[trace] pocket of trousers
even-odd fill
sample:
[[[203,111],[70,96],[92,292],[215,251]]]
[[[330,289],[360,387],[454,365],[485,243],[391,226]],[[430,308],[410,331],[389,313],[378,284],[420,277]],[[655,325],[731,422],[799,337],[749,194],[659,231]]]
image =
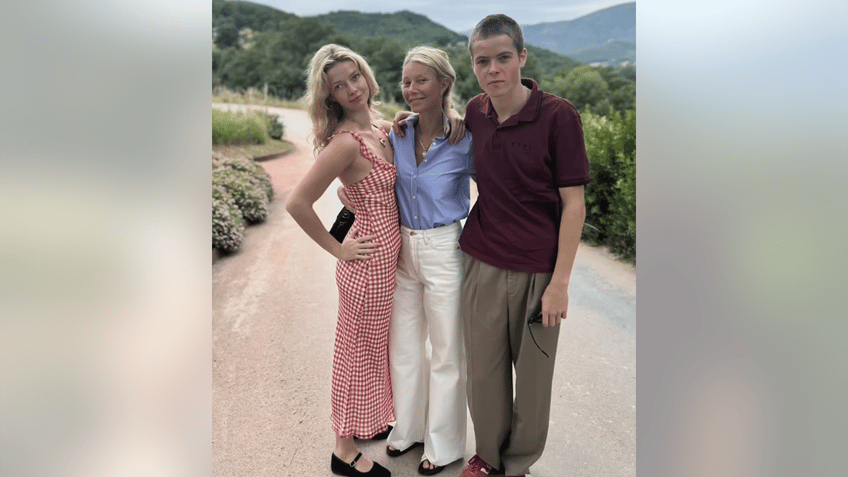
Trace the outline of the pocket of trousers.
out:
[[[458,240],[458,237],[449,236],[451,237],[445,237],[429,238],[428,247],[439,252],[443,252],[458,251],[460,248]]]
[[[441,252],[445,252],[460,251],[459,239],[461,234],[461,228],[458,228],[455,233],[450,232],[439,234],[426,236],[425,242],[428,248]],[[441,229],[433,229],[437,231]]]

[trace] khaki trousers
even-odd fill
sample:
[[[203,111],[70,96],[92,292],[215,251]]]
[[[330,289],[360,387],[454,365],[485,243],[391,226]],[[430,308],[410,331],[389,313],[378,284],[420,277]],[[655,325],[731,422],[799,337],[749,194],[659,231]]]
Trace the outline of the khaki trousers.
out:
[[[549,422],[553,372],[560,326],[545,327],[540,324],[528,324],[528,320],[541,312],[541,298],[552,277],[550,273],[527,273],[500,269],[465,254],[466,263],[463,280],[463,316],[467,358],[467,398],[476,440],[476,453],[495,469],[501,468],[507,475],[529,474],[529,467],[538,460],[544,450]],[[516,379],[513,384],[513,367]]]

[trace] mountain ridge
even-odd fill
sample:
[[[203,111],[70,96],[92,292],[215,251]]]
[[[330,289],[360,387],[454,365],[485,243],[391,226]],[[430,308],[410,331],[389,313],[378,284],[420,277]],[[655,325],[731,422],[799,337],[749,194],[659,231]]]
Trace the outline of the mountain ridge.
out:
[[[599,10],[571,20],[548,22],[522,26],[526,43],[546,49],[583,62],[594,62],[611,64],[626,61],[635,64],[636,40],[635,2],[629,2]],[[615,44],[615,49],[609,46],[611,42]]]
[[[438,46],[445,46],[467,40],[466,36],[453,31],[434,21],[425,15],[405,9],[391,13],[366,13],[349,10],[342,10],[303,18],[313,18],[326,23],[343,32],[362,37],[369,38],[389,37],[398,39],[410,45],[432,43]]]

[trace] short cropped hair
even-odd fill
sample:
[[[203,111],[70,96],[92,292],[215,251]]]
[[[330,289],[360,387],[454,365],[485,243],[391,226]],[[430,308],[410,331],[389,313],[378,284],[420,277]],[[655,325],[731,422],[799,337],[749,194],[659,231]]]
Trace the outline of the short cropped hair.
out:
[[[448,80],[448,87],[442,97],[442,104],[444,111],[448,111],[451,107],[451,102],[453,87],[456,81],[456,74],[454,69],[450,63],[447,53],[442,50],[436,48],[425,46],[420,46],[409,50],[403,63],[404,68],[410,62],[414,61],[433,68],[437,80]]]
[[[509,36],[512,40],[516,48],[518,55],[525,49],[522,29],[515,20],[508,16],[503,14],[494,14],[486,17],[477,24],[470,38],[468,46],[473,59],[473,53],[472,48],[475,41],[489,38],[495,36],[504,34]]]

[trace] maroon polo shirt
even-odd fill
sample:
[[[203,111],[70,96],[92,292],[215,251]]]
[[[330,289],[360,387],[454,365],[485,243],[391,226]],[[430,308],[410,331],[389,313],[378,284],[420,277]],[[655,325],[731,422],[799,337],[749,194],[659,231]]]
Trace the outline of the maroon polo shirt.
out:
[[[484,262],[503,269],[536,273],[553,273],[556,261],[562,206],[558,188],[588,184],[591,179],[579,112],[569,101],[541,91],[534,80],[522,79],[522,83],[532,90],[527,103],[520,112],[501,124],[497,123],[497,115],[486,93],[474,97],[467,105],[465,120],[472,135],[477,184],[479,196],[471,211],[460,239],[461,250]]]

